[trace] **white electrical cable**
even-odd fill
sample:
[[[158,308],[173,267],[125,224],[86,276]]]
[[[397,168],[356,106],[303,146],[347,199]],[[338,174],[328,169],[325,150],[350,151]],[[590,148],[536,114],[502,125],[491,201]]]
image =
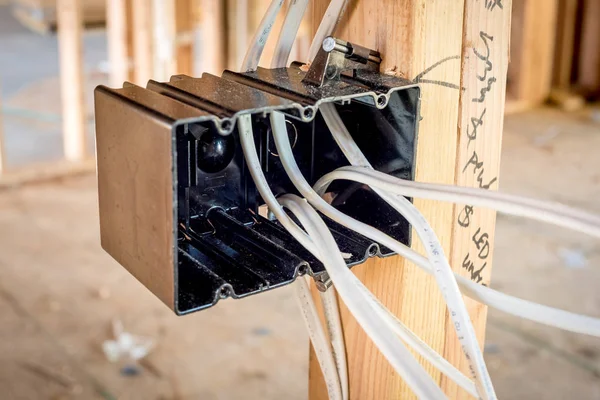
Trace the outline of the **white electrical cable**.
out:
[[[381,317],[387,320],[388,323],[401,338],[415,349],[435,366],[473,395],[476,395],[474,384],[458,370],[432,349],[416,335],[411,331],[373,296],[373,300],[380,306]],[[332,35],[342,14],[346,4],[346,0],[333,0],[326,11],[325,15],[320,24],[317,32],[311,44],[309,52],[309,63],[313,60],[320,49],[325,38]],[[366,292],[371,293],[365,288]]]
[[[340,313],[335,290],[332,286],[325,291],[319,291],[321,302],[323,307],[327,330],[329,334],[333,352],[333,357],[336,364],[342,392],[344,400],[347,400],[349,396],[349,383],[345,342]]]
[[[438,184],[425,183],[402,180],[381,172],[358,167],[343,167],[335,172],[337,176],[349,176],[355,173],[364,174],[369,179],[378,180],[382,183],[378,186],[387,191],[404,196],[423,198],[489,208],[511,215],[525,217],[538,220],[584,233],[595,237],[600,238],[600,217],[590,213],[559,204],[544,202],[482,189]]]
[[[442,246],[428,222],[413,204],[402,196],[393,196],[376,188],[375,192],[400,213],[415,229],[423,244],[432,265],[432,271],[446,302],[453,325],[467,359],[473,377],[478,384],[478,391],[483,399],[495,399],[496,396],[477,337],[461,293],[450,265],[446,257]],[[371,165],[354,141],[343,123],[334,105],[330,103],[321,106],[321,113],[336,142],[352,165],[360,166],[364,169],[372,169]]]
[[[340,382],[337,378],[338,377],[337,366],[330,349],[330,344],[325,334],[314,303],[308,283],[304,277],[298,277],[294,283],[297,297],[314,350],[324,376],[332,378],[325,380],[330,400],[344,400]]]
[[[296,225],[282,209],[270,190],[267,183],[261,168],[255,148],[250,116],[245,115],[238,118],[238,127],[244,154],[250,172],[257,185],[259,192],[269,207],[269,208],[290,233],[310,251],[316,254],[321,254],[315,247],[312,240]],[[327,369],[322,367],[323,372],[329,374],[325,377],[329,387],[335,387],[335,381],[338,376]],[[377,326],[376,331],[381,331],[386,329]],[[318,354],[323,354],[326,352],[322,347]],[[416,372],[417,371],[414,366],[409,368]],[[335,284],[339,291],[339,284]],[[394,357],[394,355],[388,355],[388,357]],[[399,359],[405,359],[404,355]],[[344,261],[344,268],[347,269]],[[437,397],[427,397],[430,398],[439,398]],[[418,363],[416,364],[422,369]],[[394,366],[398,369],[400,367]]]
[[[288,216],[281,208],[270,190],[262,172],[255,148],[250,122],[247,117],[243,117],[240,122],[239,130],[243,149],[250,172],[257,185],[259,192],[271,211],[287,230],[309,250],[318,257],[316,249],[311,243],[302,243],[306,240],[310,240],[306,235]],[[472,392],[474,388],[472,384],[465,382],[469,380],[420,339],[397,319],[382,305],[378,302],[378,308],[383,311],[382,316],[389,322],[395,332],[406,342],[413,347],[423,356],[435,366],[465,389]],[[336,340],[332,337],[334,345],[336,364],[340,365],[342,356],[345,361],[345,352],[342,339]],[[340,313],[332,309],[328,323],[340,324],[339,319],[334,317]],[[347,373],[341,372],[340,379],[344,388],[344,379],[347,380]],[[330,334],[342,331],[340,327],[330,328]],[[325,313],[328,314],[327,299],[324,303]],[[347,363],[343,362],[344,367],[339,369],[343,372]],[[332,290],[328,290],[323,296],[325,297]],[[331,303],[336,305],[332,299]]]
[[[269,209],[286,230],[291,233],[298,242],[313,254],[318,255],[319,251],[309,236],[286,214],[269,187],[261,167],[255,146],[250,115],[243,115],[238,118],[238,130],[244,155],[248,169],[259,192]],[[299,300],[313,346],[323,373],[330,399],[345,399],[344,392],[341,387],[339,374],[337,368],[339,361],[335,359],[329,343],[324,343],[319,340],[312,340],[321,336],[314,331],[323,327],[319,324],[309,324],[308,322],[318,319],[312,297],[301,296],[302,288],[297,287],[300,295]]]
[[[376,311],[385,321],[392,330],[407,344],[439,370],[474,397],[478,397],[477,389],[473,381],[450,363],[441,355],[433,349],[384,306],[363,284],[364,291],[366,295],[371,297],[374,303],[378,305]]]
[[[325,38],[332,35],[343,13],[347,3],[347,0],[332,0],[329,5],[311,43],[308,56],[309,61],[312,62],[320,49]]]
[[[573,313],[517,298],[478,284],[462,276],[455,274],[458,283],[464,294],[484,304],[512,315],[569,331],[593,336],[600,337],[600,319]],[[405,188],[397,185],[405,185],[408,181],[396,182],[388,175],[379,173],[372,176],[375,171],[359,167],[343,167],[324,176],[315,184],[314,188],[318,193],[323,194],[330,182],[337,179],[352,180],[374,187],[396,193],[400,191],[408,196],[420,197],[424,189],[422,185],[432,185],[413,182],[409,183],[420,188],[419,191],[405,190]],[[432,273],[431,266],[426,258],[401,243],[396,243],[395,247],[391,247],[387,242],[387,235],[381,234],[370,238],[383,244],[413,263],[422,268],[428,273]],[[549,218],[548,215],[556,214],[556,210],[547,215],[545,211],[540,214],[544,216],[549,223],[551,218],[556,223],[571,219],[572,215],[567,217],[563,214]],[[509,213],[505,203],[498,203],[496,210]],[[462,202],[473,204],[470,200],[475,200],[475,198],[462,198]],[[435,199],[438,197],[429,197],[433,192],[428,192],[428,198]],[[451,187],[462,191],[468,188],[461,188]],[[574,214],[584,214],[581,210]],[[382,174],[384,179],[378,179]],[[574,228],[568,224],[564,226]]]
[[[254,136],[252,131],[251,118],[248,114],[238,118],[238,128],[244,154],[248,168],[260,194],[270,210],[284,227],[306,248],[314,254],[318,254],[317,248],[309,237],[291,219],[283,210],[270,189],[261,168],[254,142]],[[302,289],[300,285],[297,291],[300,295],[299,299],[310,336],[326,382],[330,399],[343,398],[335,361],[329,344],[312,338],[320,337],[314,330],[322,328],[320,324],[309,324],[308,321],[313,321],[318,318],[311,297],[302,296]],[[328,366],[334,365],[333,370]]]
[[[291,4],[289,5],[283,25],[279,35],[271,63],[271,68],[279,68],[286,67],[291,51],[308,4],[308,0],[291,0]]]
[[[321,300],[323,304],[331,346],[318,340],[317,330],[322,331],[322,327],[315,308],[312,297],[302,296],[302,290],[298,290],[299,301],[309,334],[326,382],[330,399],[337,398],[340,391],[342,400],[348,400],[348,387],[347,364],[345,353],[345,346],[337,302],[333,290],[327,294],[321,293]],[[248,116],[241,121],[239,127],[243,150],[253,179],[262,197],[276,217],[289,232],[296,232],[295,237],[302,245],[314,254],[318,253],[307,236],[282,210],[269,187],[262,171],[255,147],[251,123]],[[289,8],[281,31],[278,40],[272,62],[272,68],[285,67],[299,27],[309,0],[294,0]],[[277,0],[273,0],[258,29],[246,54],[242,67],[242,71],[250,71],[256,69],[272,27],[283,2]],[[332,370],[329,365],[330,360],[334,360],[336,369]]]
[[[395,369],[420,399],[442,399],[446,398],[442,391],[422,367],[379,317],[373,313],[369,298],[359,289],[360,281],[349,271],[336,243],[328,228],[314,209],[303,200],[294,195],[286,195],[279,198],[280,202],[294,214],[308,233],[319,250],[319,254],[333,283],[337,289],[340,296],[354,316],[358,322]]]
[[[372,294],[363,286],[367,294],[371,296],[378,306],[383,318],[392,319],[391,325],[395,331],[409,343],[414,343],[419,353],[423,355],[439,368],[471,393],[474,391],[473,384],[469,380],[438,354],[430,348],[415,335],[390,313],[384,306],[380,304]],[[328,324],[338,324],[337,328],[330,329],[330,335],[335,348],[338,342],[338,349],[334,352],[344,356],[342,366],[338,361],[340,357],[336,357],[336,361],[340,372],[340,377],[347,377],[345,359],[345,351],[343,340],[336,341],[333,333],[342,334],[340,317],[335,297],[330,296],[335,292],[331,291],[324,293],[322,298],[326,315],[329,313]],[[294,6],[293,4],[288,11],[288,15],[280,36],[277,48],[282,50],[277,52],[272,65],[274,67],[283,67],[287,61],[295,33],[290,40],[290,34],[298,28],[285,30],[285,26],[289,26],[287,19],[294,16],[290,12]],[[315,314],[306,312],[310,307],[304,306],[302,315],[315,317]],[[250,69],[254,69],[258,63],[258,58],[255,63],[254,68],[250,67]],[[347,385],[342,384],[342,388],[346,387],[347,392]],[[297,18],[298,24],[301,18]],[[256,154],[254,148],[252,154]],[[346,392],[343,398],[347,398]],[[292,17],[292,25],[294,20]],[[420,345],[423,349],[419,349]]]
[[[285,0],[273,0],[269,6],[259,25],[256,32],[246,53],[241,69],[242,72],[252,71],[256,70],[263,51],[277,16]]]
[[[424,244],[433,267],[434,275],[447,304],[456,331],[464,352],[470,364],[470,370],[477,384],[480,396],[486,400],[496,398],[490,378],[467,310],[452,271],[436,236],[424,217],[409,208],[401,210],[409,222],[413,225]],[[346,218],[350,218],[332,207],[321,198],[310,186],[303,176],[294,159],[286,127],[285,119],[281,113],[273,112],[271,116],[271,126],[276,147],[283,166],[295,187],[310,203],[322,212],[338,222],[344,224],[340,219],[340,214]]]
[[[474,383],[438,353],[429,346],[396,317],[359,281],[357,285],[361,290],[371,301],[374,309],[392,330],[397,335],[405,342],[434,366],[474,397],[478,396]],[[325,292],[322,292],[325,315],[331,314],[334,316],[325,319],[329,323],[334,322],[341,323],[335,297],[331,294],[334,293],[332,287]],[[335,341],[332,337],[332,343],[341,343],[341,348],[334,347],[334,351],[343,353],[345,358],[345,349],[343,345],[343,340]],[[341,326],[329,330],[329,332],[342,333]],[[347,373],[340,373],[340,380],[345,376],[347,380]],[[347,387],[347,383],[341,382],[342,388]],[[338,363],[338,371],[342,370]],[[347,368],[344,362],[343,369]],[[334,356],[337,364],[338,358]],[[318,258],[320,258],[318,254],[314,254]],[[329,310],[329,306],[334,308]]]
[[[328,331],[332,347],[333,357],[336,363],[338,374],[344,400],[348,400],[349,385],[345,343],[340,315],[335,290],[331,288],[325,292],[319,291],[321,302],[323,306],[324,313],[327,331]],[[308,4],[308,0],[291,0],[283,25],[278,38],[271,64],[271,68],[281,68],[286,67],[293,44]]]

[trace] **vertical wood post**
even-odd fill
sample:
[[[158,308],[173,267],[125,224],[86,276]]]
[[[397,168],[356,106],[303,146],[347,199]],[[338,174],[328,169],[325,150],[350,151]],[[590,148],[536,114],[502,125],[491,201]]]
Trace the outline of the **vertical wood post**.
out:
[[[176,74],[192,75],[194,67],[194,34],[195,24],[194,15],[195,17],[193,0],[177,0],[175,3],[175,21],[176,39],[175,44],[176,64]]]
[[[336,34],[339,38],[381,51],[383,60],[382,70],[420,83],[422,90],[421,116],[416,161],[416,180],[424,182],[472,184],[474,177],[462,174],[461,165],[473,149],[480,151],[487,167],[484,176],[497,177],[508,51],[508,26],[511,0],[494,1],[462,0],[439,1],[435,0],[351,0]],[[458,341],[448,318],[446,305],[433,278],[399,256],[383,259],[372,259],[360,266],[354,267],[353,271],[388,308],[434,349],[447,357],[451,363],[462,367],[463,354],[457,351]],[[348,356],[351,400],[414,398],[414,394],[394,371],[342,304],[342,316]],[[458,264],[453,259],[464,257],[463,251],[471,239],[466,232],[457,231],[454,206],[447,203],[415,199],[415,204],[430,222],[441,241],[447,256],[452,257],[454,271],[463,271],[462,258]],[[493,75],[496,79],[484,99],[489,119],[486,128],[492,137],[483,138],[483,132],[475,145],[468,146],[467,125],[484,104],[473,103],[469,97],[487,87],[488,81]],[[327,396],[318,362],[311,351],[309,382],[309,400],[325,400]],[[478,29],[485,31],[488,27],[494,30],[489,35],[496,35],[490,49],[494,70],[482,82],[476,78],[482,75],[487,64],[483,61],[476,63],[473,47],[485,57],[486,46],[480,38]],[[425,368],[447,393],[456,393],[456,389],[442,378],[441,373],[419,357]],[[480,307],[472,307],[472,318],[480,338],[484,338],[481,327],[485,325],[485,314]],[[313,11],[315,30],[329,2],[325,0],[315,0]],[[477,209],[477,220],[486,229],[493,229],[493,215],[480,213]],[[423,254],[417,235],[413,235],[413,248]],[[489,8],[491,3],[502,3],[503,7]]]
[[[582,33],[580,51],[580,59],[578,71],[578,78],[577,85],[587,94],[597,94],[600,90],[600,27],[598,20],[600,17],[600,1],[586,0],[583,3],[583,10]]]
[[[556,42],[554,58],[553,86],[567,90],[571,83],[572,72],[574,61],[573,63],[577,25],[577,16],[578,0],[559,0],[558,9]],[[599,14],[594,17],[598,18]]]
[[[461,93],[459,104],[458,148],[455,181],[456,185],[496,190],[498,186],[509,51],[511,12],[511,0],[485,3],[477,0],[465,0],[462,58]],[[456,205],[454,215],[454,231],[450,256],[451,265],[464,276],[480,284],[490,284],[496,216],[495,211],[463,205]],[[469,376],[468,365],[448,316],[444,356]],[[464,298],[475,328],[480,345],[484,345],[487,311],[487,307],[469,298]],[[451,399],[469,399],[469,395],[446,377],[442,375],[442,387]]]
[[[106,7],[108,55],[110,65],[109,76],[109,82],[112,87],[120,87],[129,77],[129,64],[127,18],[127,0],[107,0]]]
[[[2,87],[0,84],[0,177],[5,170],[6,165],[5,152],[5,144],[3,115],[2,106]]]
[[[133,43],[134,67],[135,82],[140,85],[145,86],[148,80],[154,76],[153,36],[152,21],[152,0],[132,0]]]
[[[510,82],[509,96],[523,103],[535,105],[540,104],[547,99],[551,91],[555,41],[556,43],[556,21],[558,5],[558,0],[523,0],[514,2],[514,28],[511,33],[511,45],[514,49],[511,53],[511,61],[508,73]]]
[[[222,1],[208,0],[199,0],[199,20],[201,23],[200,30],[201,28],[200,53],[201,53],[199,69],[204,72],[220,75],[225,68],[226,62],[226,55],[225,18],[224,9]]]
[[[248,42],[252,35],[249,30],[248,0],[227,0],[227,15],[228,59],[228,68],[234,70],[238,70],[242,63],[248,46]]]
[[[153,67],[153,78],[161,81],[165,81],[169,80],[171,76],[175,74],[177,64],[175,48],[176,34],[176,7],[175,2],[181,0],[152,0],[152,36],[154,48],[153,51],[154,60]]]
[[[84,87],[82,49],[82,32],[83,24],[81,4],[81,0],[57,0],[58,36],[62,107],[63,131],[63,145],[65,158],[70,161],[79,161],[85,158],[86,149]]]

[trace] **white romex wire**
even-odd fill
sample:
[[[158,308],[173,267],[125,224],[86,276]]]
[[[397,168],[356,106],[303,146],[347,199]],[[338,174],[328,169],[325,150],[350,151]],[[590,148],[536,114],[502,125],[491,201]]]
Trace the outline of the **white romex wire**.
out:
[[[271,68],[279,68],[286,67],[296,36],[300,26],[308,4],[308,0],[291,0],[282,28],[280,32],[271,63]]]
[[[481,189],[438,184],[416,182],[403,180],[377,171],[358,167],[342,167],[335,172],[346,175],[350,172],[358,171],[368,176],[381,181],[386,191],[405,196],[423,198],[489,208],[508,214],[538,220],[584,233],[600,239],[600,216],[560,204],[547,202]]]
[[[398,320],[391,322],[391,324],[395,332],[397,332],[407,340],[410,344],[412,338],[412,342],[417,343],[421,342],[423,349],[418,349],[419,353],[424,355],[433,362],[435,366],[438,359],[440,364],[443,366],[441,368],[444,373],[446,368],[450,370],[447,373],[452,379],[458,381],[460,385],[466,388],[469,392],[473,393],[474,391],[473,385],[468,380],[468,379],[452,366],[445,360],[431,349],[407,328]],[[278,54],[274,59],[273,67],[277,67],[286,66],[284,64],[289,56],[289,52],[291,48],[293,41],[293,37],[291,40],[289,39],[290,33],[294,29],[285,29],[285,26],[289,26],[288,21],[286,21],[281,35],[279,41],[277,48],[282,50]],[[328,323],[331,324],[332,322],[340,324],[339,317],[339,313],[337,309],[337,304],[334,299],[327,295],[327,293],[333,294],[333,291],[328,291],[323,298],[324,306],[327,314],[329,309],[329,314],[338,317],[336,318],[328,318]],[[341,354],[345,356],[344,348],[342,339],[337,342],[332,334],[332,340],[335,348],[336,342],[338,343],[338,349],[336,352]],[[383,312],[382,318],[394,319],[395,317],[388,312],[380,303],[377,303]],[[315,313],[306,313],[310,308],[306,303],[310,303],[307,300],[302,307],[304,316],[310,315],[315,316]],[[261,56],[258,56],[254,62],[250,66],[246,65],[244,69],[255,69],[258,62],[258,58]],[[338,332],[341,336],[341,326],[336,329],[331,329],[330,335],[331,334]],[[338,368],[340,371],[340,377],[347,376],[344,370],[342,374],[342,369],[338,363]],[[376,300],[368,290],[363,286],[364,291],[372,297],[376,303]],[[253,151],[249,154],[256,154],[254,147],[254,143],[252,141],[251,146]],[[262,175],[262,171],[258,170],[263,179],[263,183],[267,183],[264,180],[264,175]],[[274,200],[274,196],[270,192],[267,185],[267,189],[273,198],[270,200]],[[293,222],[289,221],[293,227],[297,228]],[[286,20],[292,15],[289,11]],[[300,239],[301,243],[304,238],[301,234]],[[260,194],[265,198],[265,192]],[[344,397],[345,399],[348,393],[344,393]],[[339,361],[339,357],[336,357],[336,362]],[[293,4],[290,8],[290,12],[294,6]],[[330,308],[332,305],[336,307],[332,309]],[[277,207],[273,208],[272,206],[273,210],[277,210]],[[344,359],[344,369],[345,367],[345,357]],[[263,46],[266,40],[266,38],[263,42]],[[310,327],[309,325],[309,330],[313,330]],[[286,43],[286,35],[288,39]],[[339,348],[340,342],[341,344],[341,348]],[[301,17],[296,20],[301,20]],[[283,63],[279,66],[278,63]],[[431,356],[427,357],[428,353]],[[258,164],[258,160],[255,156],[257,162]],[[444,365],[445,362],[448,365]],[[258,165],[259,169],[261,167]],[[262,48],[259,50],[262,51]],[[273,18],[274,21],[274,15]],[[256,46],[256,40],[255,43]]]
[[[334,291],[330,290],[326,293],[321,293],[321,299],[324,309],[330,339],[333,347],[319,339],[324,336],[323,331],[312,297],[303,295],[305,291],[304,283],[300,281],[295,284],[300,307],[327,386],[330,399],[337,399],[341,395],[342,400],[348,400],[348,387],[347,364],[345,353],[345,346],[337,302]],[[244,119],[240,125],[240,134],[242,138],[242,146],[254,181],[258,188],[260,194],[276,217],[289,232],[296,232],[295,236],[303,246],[316,255],[316,250],[306,235],[283,211],[277,202],[266,181],[257,156],[252,131],[251,122]],[[272,68],[285,67],[298,29],[307,5],[308,0],[295,0],[289,7],[276,47],[272,62]],[[243,62],[242,71],[255,70],[260,60],[264,46],[269,36],[271,28],[282,5],[281,1],[273,0],[259,27]],[[336,366],[335,370],[331,368],[332,359]]]
[[[332,287],[323,292],[319,290],[319,293],[324,312],[327,330],[329,334],[333,352],[333,357],[335,361],[344,400],[347,400],[349,396],[349,383],[345,342],[340,313],[335,289]]]
[[[242,72],[254,71],[257,67],[263,51],[277,16],[285,0],[273,0],[262,19],[247,51],[241,69]]]
[[[332,378],[325,380],[330,400],[340,400],[345,399],[339,380],[334,379],[338,376],[337,366],[332,356],[329,341],[326,336],[324,331],[308,284],[305,277],[298,277],[294,285],[300,306],[310,338],[312,344],[324,376]]]
[[[295,215],[318,247],[321,258],[333,283],[338,290],[340,296],[357,321],[395,369],[403,378],[419,398],[426,399],[442,399],[446,398],[442,391],[422,367],[379,317],[374,314],[369,299],[359,288],[362,284],[349,270],[339,251],[337,244],[322,219],[311,206],[297,196],[291,195],[285,195],[280,198],[281,203]]]
[[[483,399],[495,399],[496,395],[473,327],[461,293],[443,249],[433,230],[427,221],[411,202],[401,196],[392,196],[376,188],[375,192],[400,213],[415,229],[420,238],[429,257],[433,273],[446,302],[453,324],[469,365],[473,377],[478,384],[478,391]],[[333,104],[326,104],[321,106],[321,111],[326,123],[338,145],[352,165],[358,165],[367,169],[372,169],[371,165],[354,141],[343,123]]]
[[[547,325],[577,333],[600,337],[600,319],[573,313],[517,298],[478,284],[455,273],[458,284],[466,295],[489,306],[513,315]],[[430,186],[442,186],[401,180],[379,172],[360,167],[343,167],[322,177],[314,186],[316,191],[322,195],[331,182],[338,179],[355,181],[393,193],[416,197],[424,196],[431,199],[438,199],[437,195],[438,191],[429,191]],[[585,212],[572,209],[566,214],[561,212],[567,207],[556,208],[551,212],[547,211],[552,208],[547,202],[542,212],[527,208],[520,208],[514,211],[521,215],[542,220],[573,229],[586,232],[593,230],[593,225],[589,221],[579,220],[573,216],[584,216]],[[385,243],[387,235],[381,235],[371,238],[390,248],[429,273],[432,273],[430,264],[426,258],[400,243],[394,248]],[[473,189],[456,187],[449,188],[463,192],[459,201],[457,196],[452,198],[459,202],[489,207],[512,215],[513,211],[504,200],[497,202],[483,201],[479,198],[470,196]],[[516,202],[521,207],[524,202]],[[568,221],[576,221],[572,226]],[[514,200],[516,196],[508,196]]]
[[[281,114],[275,113],[271,113],[271,125],[278,153],[281,161],[288,175],[296,187],[315,207],[335,220],[343,224],[344,222],[337,218],[335,214],[340,212],[334,209],[317,195],[303,177],[295,162],[289,141],[285,124],[285,120]],[[381,305],[377,304],[373,307],[379,315],[386,320],[389,329],[390,323],[389,315],[381,310]],[[386,353],[382,348],[383,353],[387,358],[392,356]],[[343,217],[353,220],[341,213]]]
[[[238,118],[238,130],[245,159],[251,175],[261,196],[271,211],[283,226],[309,251],[314,254],[319,254],[319,251],[311,239],[284,211],[269,187],[261,167],[256,150],[250,115],[243,115]],[[298,295],[302,313],[307,323],[307,329],[324,376],[330,399],[335,400],[344,399],[337,369],[337,365],[329,344],[319,339],[325,336],[322,325],[313,321],[318,320],[312,298],[302,294],[305,292],[303,278],[299,277],[295,284]]]
[[[473,390],[472,385],[470,385],[460,378],[461,373],[454,374],[452,370],[454,367],[450,364],[409,330],[391,313],[384,306],[379,303],[383,310],[382,317],[387,319],[393,328],[404,327],[413,336],[408,336],[409,340],[411,338],[416,339],[410,344],[417,346],[417,350],[450,377],[463,387]],[[332,35],[339,20],[344,10],[346,4],[346,0],[332,0],[329,6],[314,38],[309,51],[309,61],[313,60],[326,37]],[[484,389],[489,396],[491,392],[492,398],[496,398],[484,363],[483,368],[484,378],[487,377],[486,385]],[[480,351],[475,338],[475,351],[480,353]],[[478,359],[480,365],[483,361],[482,355]],[[403,210],[403,204],[399,204],[400,210]],[[470,320],[467,313],[467,323],[470,324]],[[403,330],[396,329],[396,332],[403,332]],[[462,303],[462,299],[459,293],[459,299]],[[440,359],[444,362],[437,363]],[[410,212],[410,210],[405,209],[406,212]],[[408,337],[404,337],[405,342]],[[387,198],[388,196],[382,193]],[[428,353],[427,349],[431,350]],[[454,285],[456,288],[456,281]]]
[[[331,342],[333,354],[332,354],[336,364],[343,397],[344,400],[348,400],[349,385],[345,343],[344,339],[342,326],[335,289],[331,288],[324,292],[319,291],[320,297],[323,307],[326,325]],[[291,0],[282,28],[280,32],[271,64],[271,68],[279,68],[286,67],[297,33],[308,4],[308,0]]]
[[[347,4],[347,0],[332,0],[329,5],[321,22],[314,37],[310,47],[308,56],[311,63],[316,56],[325,38],[332,35]]]

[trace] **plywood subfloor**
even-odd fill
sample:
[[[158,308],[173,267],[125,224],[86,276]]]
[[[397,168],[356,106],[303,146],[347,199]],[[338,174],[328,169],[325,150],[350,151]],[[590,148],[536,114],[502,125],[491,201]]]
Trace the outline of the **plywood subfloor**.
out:
[[[0,391],[2,399],[188,399],[211,400],[246,399],[305,399],[307,395],[307,338],[291,291],[286,288],[240,301],[227,300],[212,310],[177,318],[99,248],[95,178],[87,176],[0,192]],[[600,126],[586,115],[568,116],[552,110],[542,110],[507,118],[501,179],[502,190],[566,202],[600,213]],[[596,241],[559,229],[501,216],[498,221],[493,287],[521,297],[600,317],[600,246]],[[523,399],[600,399],[600,341],[521,321],[494,311],[490,313],[486,356],[500,398]],[[111,321],[118,318],[130,332],[155,338],[157,347],[147,359],[146,367],[138,376],[126,377],[120,371],[122,365],[108,362],[100,349],[103,341],[111,338]]]

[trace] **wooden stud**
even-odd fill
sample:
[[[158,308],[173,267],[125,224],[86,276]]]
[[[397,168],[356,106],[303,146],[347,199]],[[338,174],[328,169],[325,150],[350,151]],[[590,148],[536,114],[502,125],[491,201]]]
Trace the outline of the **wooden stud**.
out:
[[[511,10],[511,0],[493,1],[465,0],[462,61],[461,94],[459,105],[458,145],[455,185],[497,190],[498,185],[505,102],[507,72],[509,61]],[[454,270],[480,284],[490,284],[496,213],[490,210],[463,205],[456,205],[454,213],[454,230],[449,258]],[[469,377],[469,368],[454,330],[450,328],[446,331],[444,357],[454,363]],[[482,350],[485,338],[487,307],[469,298],[464,298]],[[469,399],[469,395],[446,376],[442,376],[442,387],[450,399]],[[446,324],[451,328],[452,322],[448,316]]]
[[[577,13],[579,0],[559,0],[557,18],[557,27],[555,53],[554,57],[553,86],[563,89],[568,88],[571,82],[572,74],[576,32],[577,24]]]
[[[152,0],[132,0],[133,43],[134,66],[135,82],[139,85],[145,86],[148,80],[154,77],[154,54],[152,22]]]
[[[252,34],[249,29],[248,0],[227,0],[227,18],[228,56],[228,68],[232,70],[238,70],[242,64],[248,46],[248,42]]]
[[[444,1],[416,0],[401,2],[394,0],[355,1],[350,1],[336,34],[340,38],[380,51],[383,57],[382,70],[411,80],[448,83],[449,87],[444,84],[423,83],[421,113],[423,118],[420,122],[417,155],[416,179],[420,181],[453,184],[455,180],[458,114],[461,72],[463,0]],[[360,266],[354,267],[353,271],[382,302],[435,350],[442,354],[446,340],[446,310],[445,303],[433,278],[398,256],[382,259],[372,259]],[[394,371],[343,305],[342,316],[348,355],[351,399],[379,399],[412,398],[413,392]],[[447,254],[449,254],[453,224],[453,207],[449,204],[416,199],[415,204],[423,213],[437,233]],[[319,368],[315,358],[311,357],[309,394],[311,400],[326,399]],[[329,2],[325,0],[317,0],[313,9],[314,31]],[[440,382],[441,374],[429,364],[426,368],[436,382]],[[415,239],[412,246],[418,251],[424,251]]]
[[[0,177],[5,170],[6,165],[5,150],[5,146],[4,127],[3,122],[2,99],[2,87],[0,84]]]
[[[399,3],[393,0],[355,1],[351,2],[336,34],[340,38],[379,50],[383,57],[382,70],[420,83],[422,88],[422,102],[417,155],[416,180],[425,182],[473,184],[479,175],[463,174],[461,166],[471,150],[478,149],[486,166],[485,178],[497,176],[508,54],[508,28],[510,0],[495,1],[457,0],[442,2],[431,0],[415,0]],[[447,357],[451,363],[462,367],[463,360],[452,325],[448,319],[446,306],[433,278],[399,257],[373,259],[352,270],[383,303],[434,349]],[[342,304],[342,315],[348,355],[351,399],[414,398],[413,393],[374,346]],[[450,204],[416,199],[415,204],[423,213],[437,233],[448,256],[459,258],[471,239],[466,232],[457,230],[455,221],[460,212]],[[311,352],[309,380],[309,399],[314,400],[326,399],[327,395],[317,361]],[[490,49],[490,57],[494,57],[494,75],[490,72],[483,83],[477,79],[487,64],[473,53],[474,46],[485,57],[486,48],[480,36],[480,30],[487,30],[495,37]],[[473,116],[480,116],[482,107],[487,108],[488,118],[481,131],[491,136],[468,145],[467,128]],[[457,389],[443,378],[440,372],[419,357],[426,369],[448,394],[457,394]],[[472,317],[479,336],[483,338],[485,322],[485,308],[471,304]],[[315,29],[328,4],[327,0],[317,0],[313,9]],[[484,214],[477,210],[477,221],[486,229],[493,229],[493,214]],[[492,75],[496,78],[484,97],[484,103],[472,102],[473,98],[486,87]],[[453,270],[463,271],[462,263],[453,263]],[[413,247],[422,253],[422,248],[414,238]],[[491,3],[502,3],[504,8],[496,6],[491,10]]]
[[[579,51],[580,56],[579,63],[577,85],[580,88],[587,94],[594,95],[600,93],[600,24],[597,22],[600,17],[600,1],[594,0],[584,0],[583,7],[583,20],[581,26],[582,31],[581,44]]]
[[[175,57],[176,27],[176,0],[152,0],[152,35],[154,50],[153,78],[162,81],[168,81],[172,75],[176,74],[177,61]]]
[[[109,82],[112,87],[120,87],[129,77],[129,62],[127,24],[127,0],[107,0],[106,8],[107,30],[108,56],[110,65]]]
[[[82,30],[83,26],[81,4],[80,0],[57,0],[59,53],[61,88],[63,128],[63,145],[65,158],[70,161],[79,161],[85,158],[86,150],[85,115],[83,64]]]
[[[197,9],[201,32],[200,33],[200,52],[199,71],[220,75],[225,68],[226,62],[226,58],[225,15],[223,6],[223,2],[212,0],[200,0],[200,5]]]
[[[511,34],[511,59],[508,75],[508,95],[513,99],[535,104],[540,104],[548,98],[551,89],[554,54],[554,47],[556,39],[556,24],[558,0],[522,0],[514,3],[513,16],[513,28]]]
[[[136,82],[135,76],[134,59],[134,34],[133,11],[133,0],[125,0],[126,4],[126,40],[128,63],[128,73],[127,77],[128,81],[132,82]]]
[[[192,75],[194,68],[194,49],[193,42],[195,25],[193,9],[194,0],[179,0],[175,2],[175,15],[176,19],[175,23],[176,33],[176,74]]]

